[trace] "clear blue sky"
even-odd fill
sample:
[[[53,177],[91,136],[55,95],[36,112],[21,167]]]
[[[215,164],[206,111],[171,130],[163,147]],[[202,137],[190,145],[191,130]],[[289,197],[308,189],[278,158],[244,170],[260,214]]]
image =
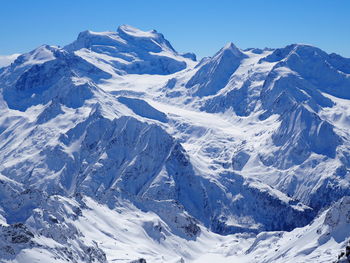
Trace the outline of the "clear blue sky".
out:
[[[155,29],[163,34],[179,52],[192,51],[201,57],[213,54],[230,40],[240,48],[255,47],[280,47],[292,43],[308,43],[319,47],[328,52],[335,52],[350,58],[350,0],[209,0],[172,0],[100,0],[96,1],[82,0],[0,0],[0,55],[26,52],[42,44],[64,45],[73,41],[81,31],[88,29],[96,31],[102,31],[115,30],[118,25],[127,24],[146,30]]]

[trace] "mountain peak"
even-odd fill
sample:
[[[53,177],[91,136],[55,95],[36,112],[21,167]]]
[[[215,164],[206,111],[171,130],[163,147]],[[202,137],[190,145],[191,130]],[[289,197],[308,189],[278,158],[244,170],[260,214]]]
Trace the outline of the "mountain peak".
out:
[[[199,65],[200,65],[200,69],[193,76],[186,85],[187,88],[191,88],[193,87],[197,90],[193,93],[197,96],[201,97],[206,96],[213,95],[227,85],[229,80],[232,75],[240,65],[242,60],[248,56],[245,54],[231,42],[229,42],[222,48],[212,57],[202,61]],[[207,74],[208,71],[213,73],[214,78]]]
[[[226,44],[223,48],[224,50],[228,49],[229,50],[237,50],[238,49],[234,43],[233,42],[230,42],[226,43]]]
[[[158,33],[156,30],[147,31],[143,31],[135,27],[128,25],[124,25],[126,24],[119,26],[117,30],[117,33],[122,34],[126,34],[133,37],[144,38],[159,38],[160,35],[163,39],[163,35]]]
[[[64,49],[70,52],[80,51],[78,55],[89,61],[92,55],[99,59],[103,58],[103,63],[108,67],[113,66],[118,73],[155,74],[170,74],[181,70],[185,68],[189,59],[183,56],[179,55],[169,42],[165,39],[163,35],[154,30],[150,31],[144,31],[128,25],[122,25],[114,32],[109,31],[105,32],[94,32],[88,30],[80,33],[76,41],[71,44],[67,45]]]
[[[118,27],[116,34],[123,39],[127,41],[131,41],[136,42],[142,41],[145,42],[141,45],[152,46],[155,44],[163,49],[171,51],[176,53],[175,49],[172,47],[169,41],[165,39],[164,35],[160,33],[155,30],[148,31],[144,31],[132,26],[128,25],[122,25]],[[146,42],[150,42],[151,43],[146,43]]]
[[[284,47],[275,49],[270,55],[265,58],[262,59],[262,61],[275,62],[290,58],[292,54],[297,54],[298,56],[310,58],[319,55],[324,56],[328,55],[325,52],[318,48],[309,44],[295,43],[296,44],[291,44]]]
[[[235,57],[239,57],[242,58],[247,56],[241,51],[243,50],[240,49],[235,45],[231,42],[228,42],[223,48],[219,50],[219,52],[215,55],[217,56],[221,56],[225,54],[230,53],[234,55]]]
[[[111,31],[101,32],[95,32],[90,30],[86,30],[80,33],[79,34],[77,40],[70,44],[65,47],[66,50],[74,51],[83,48],[87,48],[91,49],[95,46],[111,46],[123,50],[128,46],[132,48],[142,49],[158,53],[162,50],[167,50],[176,53],[176,52],[169,42],[164,38],[163,34],[159,33],[155,30],[147,31],[143,31],[137,28],[133,27],[129,25],[122,25],[118,27],[116,32]]]

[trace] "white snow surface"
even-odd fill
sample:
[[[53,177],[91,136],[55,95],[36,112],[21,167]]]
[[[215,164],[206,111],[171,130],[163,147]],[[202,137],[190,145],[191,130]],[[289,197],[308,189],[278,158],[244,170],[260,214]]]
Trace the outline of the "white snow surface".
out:
[[[3,67],[9,66],[20,54],[14,54],[10,55],[0,55],[0,68]]]
[[[82,31],[77,40],[63,48],[45,45],[8,62],[0,70],[0,262],[129,262],[143,258],[150,262],[334,262],[350,237],[350,133],[350,60],[335,54],[328,54],[313,46],[297,44],[278,49],[240,49],[230,42],[214,55],[196,62],[192,54],[179,54],[163,36],[155,30],[143,31],[125,24],[113,32]]]

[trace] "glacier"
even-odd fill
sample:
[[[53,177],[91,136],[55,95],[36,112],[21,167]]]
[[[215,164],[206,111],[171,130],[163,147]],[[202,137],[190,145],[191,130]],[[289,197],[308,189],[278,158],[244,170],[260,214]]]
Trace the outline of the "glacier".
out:
[[[230,42],[212,56],[197,60],[193,53],[179,54],[164,36],[156,31],[145,31],[123,24],[114,32],[83,31],[74,42],[63,47],[43,45],[32,51],[18,56],[13,62],[0,68],[0,232],[0,257],[2,262],[136,262],[290,262],[335,262],[350,238],[350,133],[350,60],[305,44],[294,44],[281,48],[250,49],[242,50]]]

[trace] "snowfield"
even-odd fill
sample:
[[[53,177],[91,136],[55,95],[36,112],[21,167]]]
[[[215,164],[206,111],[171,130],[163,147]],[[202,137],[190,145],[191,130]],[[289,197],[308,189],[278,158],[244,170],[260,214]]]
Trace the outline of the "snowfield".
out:
[[[123,24],[114,32],[83,31],[74,42],[62,48],[44,45],[28,53],[0,61],[0,261],[10,263],[47,262],[211,262],[338,262],[347,262],[345,251],[350,238],[350,59],[327,53],[311,45],[294,44],[278,49],[240,49],[230,42],[212,56],[197,61],[193,53],[179,54],[163,36],[155,30],[146,32]]]
[[[11,64],[20,54],[11,54],[13,55],[4,56],[0,56],[0,67],[5,67]]]

